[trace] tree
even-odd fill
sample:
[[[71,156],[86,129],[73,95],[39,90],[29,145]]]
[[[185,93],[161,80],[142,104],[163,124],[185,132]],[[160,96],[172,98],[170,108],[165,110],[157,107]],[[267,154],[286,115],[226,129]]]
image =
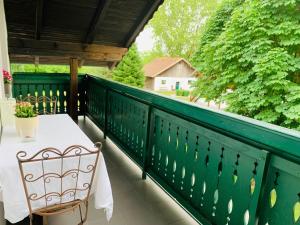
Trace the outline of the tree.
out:
[[[207,24],[206,30],[201,38],[199,48],[193,61],[198,70],[204,75],[196,82],[196,93],[210,100],[226,99],[229,111],[290,128],[300,129],[300,87],[299,83],[300,69],[300,0],[247,0],[243,1],[233,0],[227,0],[219,9]],[[228,88],[232,88],[232,92],[227,92]],[[220,22],[222,16],[224,21]]]
[[[156,13],[153,19],[150,21],[148,29],[153,31],[155,41],[154,52],[159,54],[164,53],[164,55],[185,57],[183,58],[189,59],[193,54],[201,33],[202,26],[217,4],[218,0],[165,0],[163,4]]]
[[[128,84],[133,86],[142,87],[144,86],[144,75],[142,63],[141,59],[138,53],[137,48],[135,44],[133,44],[130,48],[129,50],[117,67],[114,69],[113,74],[112,76],[113,80],[123,83]]]
[[[13,63],[12,65],[11,63],[11,69],[12,73],[19,72],[27,72],[46,73],[70,73],[70,66],[68,65],[44,65],[24,64],[17,64]],[[89,74],[93,75],[107,78],[111,78],[111,71],[107,68],[103,67],[89,66],[84,66],[80,68],[79,69],[79,73],[84,74]]]
[[[144,65],[147,64],[156,58],[165,56],[165,54],[156,50],[157,49],[154,49],[150,51],[145,51],[140,53],[142,61],[143,66]]]

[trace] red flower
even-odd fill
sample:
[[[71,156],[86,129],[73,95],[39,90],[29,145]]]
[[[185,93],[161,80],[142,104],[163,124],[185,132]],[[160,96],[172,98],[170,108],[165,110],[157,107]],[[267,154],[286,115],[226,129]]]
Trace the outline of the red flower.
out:
[[[3,74],[4,82],[5,83],[10,83],[12,81],[12,77],[9,72],[3,69],[2,74]]]

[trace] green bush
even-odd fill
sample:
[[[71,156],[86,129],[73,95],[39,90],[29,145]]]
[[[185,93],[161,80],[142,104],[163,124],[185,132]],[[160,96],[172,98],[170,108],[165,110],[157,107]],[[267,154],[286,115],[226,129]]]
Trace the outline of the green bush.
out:
[[[181,95],[186,97],[189,96],[189,91],[185,90],[183,90],[183,95]]]
[[[189,91],[185,90],[183,90],[179,89],[181,90],[176,90],[176,96],[186,96],[184,97],[189,96]]]
[[[176,96],[182,96],[182,90],[176,90]]]

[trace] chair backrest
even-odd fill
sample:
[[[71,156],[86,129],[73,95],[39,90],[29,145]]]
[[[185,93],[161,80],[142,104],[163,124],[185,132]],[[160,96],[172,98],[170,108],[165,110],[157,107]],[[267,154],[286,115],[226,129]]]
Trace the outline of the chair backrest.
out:
[[[28,96],[23,98],[17,99],[17,101],[21,101],[30,102],[33,106],[36,113],[40,115],[51,114],[56,114],[57,98],[54,96],[49,97],[45,96]]]
[[[102,143],[95,143],[96,148],[92,150],[80,145],[74,145],[67,148],[62,152],[58,149],[49,147],[41,150],[32,156],[27,156],[27,153],[23,151],[18,152],[16,156],[18,160],[22,180],[30,214],[47,215],[58,214],[60,210],[67,211],[77,206],[82,202],[87,202],[89,196],[95,173],[100,152],[102,147]]]

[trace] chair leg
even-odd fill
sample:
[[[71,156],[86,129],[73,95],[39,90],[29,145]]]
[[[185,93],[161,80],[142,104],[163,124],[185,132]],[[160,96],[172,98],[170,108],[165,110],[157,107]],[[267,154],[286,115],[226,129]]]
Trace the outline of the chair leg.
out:
[[[88,209],[88,201],[87,201],[83,204],[85,204],[85,209],[86,207],[85,212],[85,216],[83,220],[83,223],[85,223],[87,219]]]
[[[29,216],[30,224],[31,225],[33,225],[33,219],[32,215]]]
[[[80,216],[80,220],[81,222],[77,225],[83,225],[82,213],[81,206],[79,203],[79,210]]]
[[[85,207],[85,214],[83,219],[82,214],[81,204],[80,206],[79,204],[79,209],[81,222],[77,225],[82,225],[86,222],[87,218],[88,210],[88,201],[86,201],[85,203],[84,201]]]

